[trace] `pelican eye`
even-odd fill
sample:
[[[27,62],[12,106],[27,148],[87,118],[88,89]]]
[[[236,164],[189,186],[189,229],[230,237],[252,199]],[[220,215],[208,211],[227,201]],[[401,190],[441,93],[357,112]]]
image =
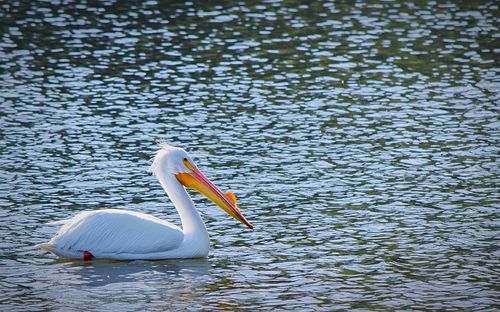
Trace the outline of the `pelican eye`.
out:
[[[187,158],[183,158],[183,163],[188,169],[193,170],[194,166],[191,164]]]

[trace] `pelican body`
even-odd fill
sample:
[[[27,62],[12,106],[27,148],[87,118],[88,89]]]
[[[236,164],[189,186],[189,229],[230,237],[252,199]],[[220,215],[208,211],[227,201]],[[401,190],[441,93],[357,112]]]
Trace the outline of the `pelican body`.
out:
[[[252,229],[253,227],[240,212],[236,202],[236,197],[230,192],[224,193],[207,178],[201,172],[196,166],[190,156],[183,149],[162,143],[159,150],[155,156],[150,170],[157,178],[176,208],[181,219],[182,229],[169,222],[147,214],[132,211],[116,209],[107,209],[81,212],[69,220],[60,221],[64,224],[55,236],[47,243],[39,244],[40,247],[64,258],[133,260],[138,259],[151,259],[200,258],[207,257],[209,252],[209,238],[207,229],[185,188],[190,188],[200,192],[233,217]]]

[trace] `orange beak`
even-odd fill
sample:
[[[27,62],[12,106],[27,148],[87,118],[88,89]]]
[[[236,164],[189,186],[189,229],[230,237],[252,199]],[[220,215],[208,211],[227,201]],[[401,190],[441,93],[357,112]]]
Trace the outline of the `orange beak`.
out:
[[[241,213],[236,203],[236,197],[230,192],[224,193],[207,178],[203,174],[202,172],[195,167],[189,166],[192,171],[188,173],[186,172],[178,173],[176,176],[180,183],[184,185],[187,188],[193,189],[204,195],[232,217],[246,225],[248,228],[253,229],[253,225],[249,223]]]

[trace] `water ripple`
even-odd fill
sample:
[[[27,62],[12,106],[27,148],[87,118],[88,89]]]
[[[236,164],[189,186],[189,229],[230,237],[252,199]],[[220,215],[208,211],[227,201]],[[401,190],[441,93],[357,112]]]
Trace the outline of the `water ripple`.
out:
[[[143,2],[136,4],[105,1],[94,4],[15,2],[3,5],[0,47],[0,158],[0,232],[1,236],[0,283],[2,305],[9,310],[80,310],[83,303],[90,310],[254,310],[409,309],[490,310],[497,306],[498,246],[498,156],[499,152],[498,5],[493,2],[477,3],[301,3],[296,1],[228,4]],[[155,179],[146,173],[157,140],[163,139],[187,148],[201,168],[224,189],[233,189],[256,230],[248,233],[198,195],[192,195],[211,234],[211,255],[207,261],[111,262],[82,263],[61,261],[33,246],[48,239],[56,229],[46,223],[66,218],[82,210],[118,207],[146,212],[176,223],[179,219]]]

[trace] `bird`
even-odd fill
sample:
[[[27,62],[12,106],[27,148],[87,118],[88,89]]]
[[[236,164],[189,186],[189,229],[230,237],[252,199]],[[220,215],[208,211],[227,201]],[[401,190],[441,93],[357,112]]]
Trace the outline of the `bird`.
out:
[[[63,225],[49,242],[40,244],[37,246],[62,258],[81,259],[85,261],[96,259],[135,260],[147,260],[201,258],[209,257],[209,236],[205,225],[186,189],[192,189],[204,195],[228,214],[248,227],[253,231],[253,226],[241,213],[236,201],[236,197],[231,191],[223,192],[208,179],[195,164],[190,156],[184,149],[161,142],[149,170],[158,180],[175,207],[180,217],[182,229],[174,224],[151,215],[135,211],[119,209],[104,209],[81,212],[69,219],[57,222]]]

